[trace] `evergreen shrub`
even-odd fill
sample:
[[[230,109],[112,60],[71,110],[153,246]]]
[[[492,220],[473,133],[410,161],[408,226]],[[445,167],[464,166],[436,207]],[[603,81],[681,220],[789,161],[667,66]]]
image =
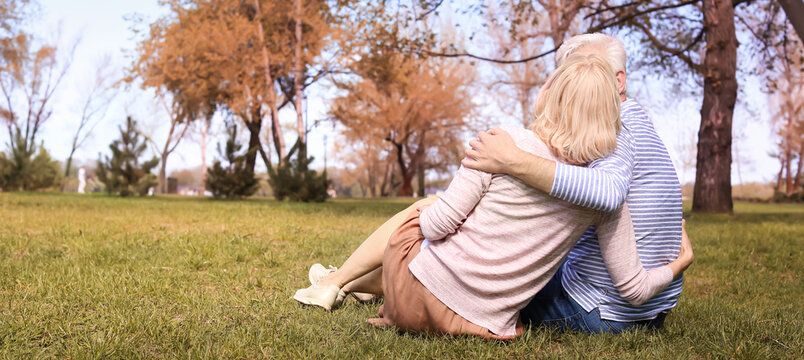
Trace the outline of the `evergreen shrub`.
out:
[[[313,161],[313,157],[306,157],[306,146],[298,140],[286,158],[282,165],[268,169],[269,175],[269,184],[271,185],[275,198],[280,201],[286,199],[299,202],[322,202],[326,200],[327,196],[326,190],[330,182],[326,176],[326,171],[320,174],[309,168],[309,164]],[[296,153],[296,158],[290,158]]]
[[[258,190],[258,180],[255,176],[253,169],[248,168],[247,163],[247,157],[257,149],[251,149],[242,154],[238,155],[243,145],[238,143],[236,137],[237,133],[236,126],[230,127],[229,135],[223,151],[218,145],[218,150],[222,158],[226,161],[225,166],[220,160],[216,160],[211,168],[207,169],[206,189],[210,191],[215,198],[225,198],[230,199],[247,197],[252,195]]]
[[[33,191],[52,187],[60,182],[60,169],[58,161],[53,160],[41,143],[37,148],[35,144],[29,148],[18,129],[8,154],[0,152],[0,188],[6,191]]]
[[[146,142],[136,128],[136,122],[129,116],[126,120],[125,128],[119,127],[120,139],[113,141],[109,146],[112,153],[111,157],[107,156],[105,161],[98,159],[96,174],[99,180],[105,184],[106,190],[109,194],[118,194],[124,197],[134,195],[145,196],[149,189],[157,184],[157,177],[150,172],[159,164],[159,158],[155,157],[140,164],[140,158],[146,149]]]

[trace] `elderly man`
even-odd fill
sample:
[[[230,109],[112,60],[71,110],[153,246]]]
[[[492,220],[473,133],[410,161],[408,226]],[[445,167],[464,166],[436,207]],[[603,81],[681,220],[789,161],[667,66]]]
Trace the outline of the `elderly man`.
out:
[[[462,165],[479,170],[511,175],[536,188],[571,203],[604,211],[614,211],[626,200],[632,217],[640,259],[646,268],[661,266],[675,259],[679,251],[682,234],[682,207],[680,186],[669,155],[646,113],[638,103],[625,97],[626,77],[625,67],[626,55],[622,42],[615,37],[603,34],[586,34],[573,37],[563,43],[556,54],[556,63],[560,64],[572,55],[593,53],[606,57],[615,72],[621,96],[621,114],[623,129],[618,138],[618,148],[614,154],[583,167],[565,165],[534,156],[517,148],[508,134],[497,128],[479,134],[479,139],[471,142]],[[617,332],[636,327],[656,328],[662,326],[666,315],[676,304],[682,289],[681,275],[662,292],[641,306],[632,306],[620,296],[607,271],[594,229],[590,228],[581,238],[552,280],[521,313],[525,323],[586,332]]]

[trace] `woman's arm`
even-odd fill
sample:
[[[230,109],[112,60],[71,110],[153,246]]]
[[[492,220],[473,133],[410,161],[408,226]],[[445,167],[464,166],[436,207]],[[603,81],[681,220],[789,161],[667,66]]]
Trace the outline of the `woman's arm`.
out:
[[[419,219],[423,235],[430,240],[439,240],[456,231],[474,208],[488,189],[491,182],[491,174],[466,168],[461,166],[446,191],[431,205],[422,210]]]
[[[682,273],[691,265],[694,260],[694,254],[692,249],[691,242],[687,234],[685,229],[686,221],[682,218],[682,240],[679,254],[676,260],[667,265],[673,270],[673,278],[675,278]]]
[[[692,262],[694,257],[689,239],[682,226],[682,239],[681,250],[677,259],[667,265],[645,271],[637,252],[634,231],[627,205],[625,205],[615,213],[604,214],[597,228],[598,239],[604,262],[612,280],[620,295],[631,304],[637,306],[642,304],[666,288],[672,280],[684,271]]]

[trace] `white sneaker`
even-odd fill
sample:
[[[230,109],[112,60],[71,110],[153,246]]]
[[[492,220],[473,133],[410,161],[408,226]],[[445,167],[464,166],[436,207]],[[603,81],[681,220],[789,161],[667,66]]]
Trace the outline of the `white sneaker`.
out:
[[[320,264],[321,263],[317,263],[312,265],[308,273],[308,278],[311,284],[312,285],[317,285],[320,281],[331,273],[338,269],[331,265],[327,268]]]
[[[317,264],[313,264],[308,272],[308,278],[312,286],[317,286],[320,281],[331,273],[338,269],[331,265],[327,268],[319,263],[315,263]],[[341,305],[347,294],[343,291],[339,289],[338,295],[333,306],[337,307]]]
[[[337,267],[330,265],[328,268],[319,263],[317,263],[312,265],[308,273],[308,278],[312,286],[313,285],[317,285],[320,281],[331,273],[337,270]],[[376,301],[379,298],[375,295],[370,293],[352,292],[351,295],[357,300],[364,303]],[[339,294],[339,298],[345,298],[346,294],[344,291],[343,295]]]
[[[345,295],[336,285],[319,285],[315,284],[307,288],[297,290],[293,297],[293,299],[303,304],[319,306],[329,311],[338,306],[342,302]]]

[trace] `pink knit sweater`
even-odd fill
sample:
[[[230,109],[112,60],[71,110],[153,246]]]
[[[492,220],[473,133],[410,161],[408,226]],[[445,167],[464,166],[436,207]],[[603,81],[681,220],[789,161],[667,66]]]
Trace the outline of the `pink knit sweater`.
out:
[[[420,214],[420,227],[429,242],[409,265],[409,269],[430,292],[451,309],[471,322],[487,328],[498,336],[514,335],[519,312],[550,279],[581,235],[589,226],[596,225],[602,253],[608,272],[623,298],[634,304],[641,304],[665,288],[672,280],[672,270],[665,266],[646,271],[639,261],[629,212],[626,208],[610,213],[604,213],[573,205],[531,188],[515,178],[505,175],[487,173],[460,167],[445,194]],[[557,160],[551,151],[529,130],[511,127],[506,129],[521,149],[545,158]]]

